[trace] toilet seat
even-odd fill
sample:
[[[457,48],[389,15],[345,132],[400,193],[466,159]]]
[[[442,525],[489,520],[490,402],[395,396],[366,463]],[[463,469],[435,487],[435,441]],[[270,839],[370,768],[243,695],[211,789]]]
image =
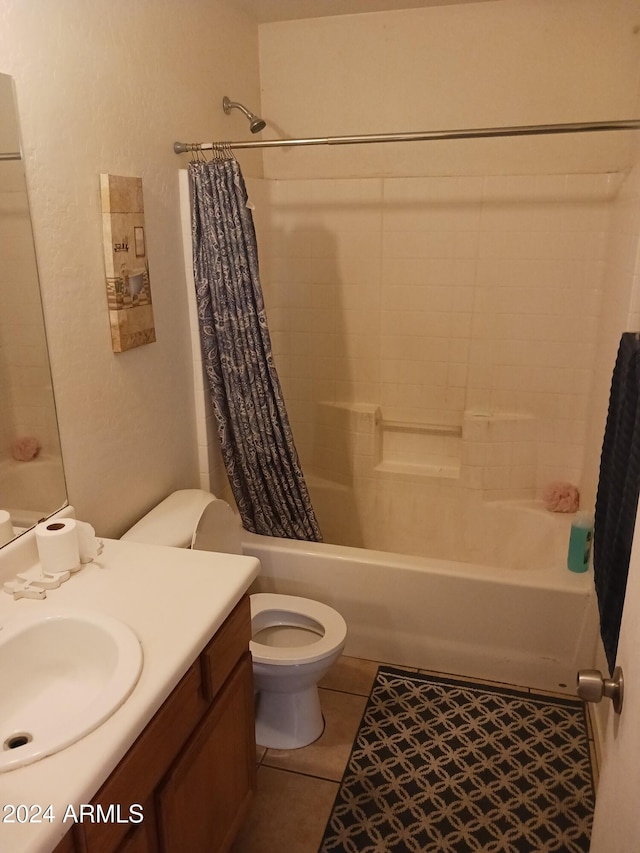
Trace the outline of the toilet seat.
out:
[[[257,593],[250,596],[252,624],[257,620],[260,631],[269,625],[288,625],[310,629],[313,622],[319,624],[324,633],[315,641],[299,646],[280,647],[267,645],[250,640],[250,648],[254,662],[275,665],[299,665],[318,661],[330,654],[345,641],[347,630],[346,622],[340,614],[332,608],[320,602],[296,596],[267,593]],[[274,611],[274,621],[270,622],[267,613]]]

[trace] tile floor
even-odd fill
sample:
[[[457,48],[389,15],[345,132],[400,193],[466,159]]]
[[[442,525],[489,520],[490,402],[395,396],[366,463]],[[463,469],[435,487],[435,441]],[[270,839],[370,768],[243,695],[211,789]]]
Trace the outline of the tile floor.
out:
[[[320,696],[325,722],[325,730],[319,739],[305,748],[294,750],[257,749],[258,770],[257,775],[258,789],[249,818],[232,847],[231,853],[317,853],[366,703],[379,663],[343,656],[320,684]],[[596,770],[594,743],[590,733],[594,774]]]

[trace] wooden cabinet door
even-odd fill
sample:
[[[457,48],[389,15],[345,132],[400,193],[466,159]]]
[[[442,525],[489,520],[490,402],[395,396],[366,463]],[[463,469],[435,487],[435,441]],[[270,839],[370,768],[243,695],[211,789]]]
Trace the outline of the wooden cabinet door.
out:
[[[118,848],[118,853],[159,853],[157,835],[155,813],[155,805],[153,797],[144,803],[144,821],[127,835],[124,841]]]
[[[145,804],[153,798],[154,791],[172,765],[175,758],[190,740],[199,723],[205,716],[207,704],[204,694],[200,661],[196,661],[182,679],[97,794],[92,803],[102,805],[106,811],[111,804],[120,804],[124,813],[134,804]],[[115,853],[131,830],[128,825],[115,822],[84,822],[74,826],[78,849],[90,853]],[[153,827],[153,822],[149,814],[149,810],[145,805],[143,825]],[[141,844],[142,833],[136,842]]]
[[[250,654],[246,652],[233,674],[219,694],[207,715],[186,745],[183,752],[159,789],[156,802],[161,852],[166,853],[217,853],[228,849],[246,813],[256,782],[256,767],[252,667]]]
[[[135,833],[128,837],[119,849],[117,853],[155,853],[155,842],[149,834],[144,828],[139,828]]]
[[[66,834],[54,849],[53,853],[75,853],[76,849],[73,838],[73,831],[71,830]]]

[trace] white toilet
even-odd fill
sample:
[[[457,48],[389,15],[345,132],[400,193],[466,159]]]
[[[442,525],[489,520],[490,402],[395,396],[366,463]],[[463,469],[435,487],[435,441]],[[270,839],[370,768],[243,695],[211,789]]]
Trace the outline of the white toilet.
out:
[[[317,684],[339,657],[345,645],[347,626],[340,613],[323,603],[300,597],[268,593],[251,594],[252,636],[250,648],[253,659],[254,685],[256,692],[256,742],[262,746],[283,749],[293,749],[308,745],[322,734],[324,723],[320,706]],[[122,536],[123,540],[228,553],[242,554],[240,520],[229,505],[203,490],[192,489],[174,492],[146,515]]]

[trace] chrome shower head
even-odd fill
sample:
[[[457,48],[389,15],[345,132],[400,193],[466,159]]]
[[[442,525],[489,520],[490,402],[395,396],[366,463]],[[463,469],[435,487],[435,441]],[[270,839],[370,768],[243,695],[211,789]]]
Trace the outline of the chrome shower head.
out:
[[[251,112],[244,106],[240,103],[231,101],[227,96],[224,96],[223,101],[223,110],[228,115],[233,108],[238,109],[246,116],[250,123],[250,131],[253,133],[257,133],[263,130],[266,126],[266,122]]]

